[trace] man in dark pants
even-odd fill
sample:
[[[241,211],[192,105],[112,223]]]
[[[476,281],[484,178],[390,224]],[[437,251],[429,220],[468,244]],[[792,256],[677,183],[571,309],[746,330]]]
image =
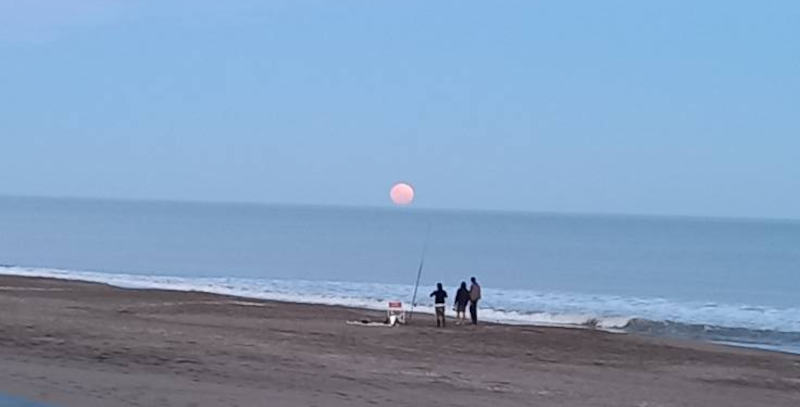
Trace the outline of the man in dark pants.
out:
[[[477,282],[475,277],[471,277],[471,285],[469,293],[470,295],[470,305],[469,307],[472,324],[477,325],[477,304],[481,297],[481,287]]]

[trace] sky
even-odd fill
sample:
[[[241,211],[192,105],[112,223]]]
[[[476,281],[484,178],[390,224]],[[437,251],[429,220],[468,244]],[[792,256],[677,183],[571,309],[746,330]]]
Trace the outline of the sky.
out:
[[[381,206],[391,205],[387,192],[394,181],[410,181],[417,189],[416,207],[527,211],[800,218],[800,2],[792,1],[402,1],[260,1],[0,0],[0,195],[21,195]]]

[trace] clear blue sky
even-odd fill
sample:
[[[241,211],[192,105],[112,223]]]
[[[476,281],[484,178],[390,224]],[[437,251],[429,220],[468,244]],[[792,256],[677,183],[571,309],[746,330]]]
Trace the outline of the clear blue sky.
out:
[[[395,179],[415,183],[420,207],[800,218],[800,1],[513,1],[491,2],[439,1],[198,1],[0,0],[0,194],[363,205],[388,205],[388,189]]]

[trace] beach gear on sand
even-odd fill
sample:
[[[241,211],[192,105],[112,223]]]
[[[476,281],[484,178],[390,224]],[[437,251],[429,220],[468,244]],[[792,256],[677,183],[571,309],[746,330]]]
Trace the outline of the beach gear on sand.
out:
[[[383,322],[373,321],[367,319],[346,321],[346,324],[351,325],[360,326],[383,327],[393,327],[399,324],[404,324],[406,321],[406,314],[402,301],[388,301],[387,317]]]
[[[406,313],[402,301],[389,301],[387,309],[387,318],[391,319],[394,315],[396,318],[398,323],[405,324],[406,320]]]
[[[351,325],[357,326],[380,327],[393,327],[397,325],[398,321],[397,316],[393,315],[383,322],[370,321],[366,319],[362,320],[352,320],[346,321],[346,324]]]

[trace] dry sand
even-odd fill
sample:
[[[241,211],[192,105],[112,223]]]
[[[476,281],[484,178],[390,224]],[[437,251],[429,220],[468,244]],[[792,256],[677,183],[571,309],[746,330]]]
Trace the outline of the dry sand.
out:
[[[217,295],[153,290],[125,290],[97,284],[14,277],[0,277],[0,392],[66,407],[163,406],[356,406],[369,405],[414,406],[623,406],[640,407],[693,406],[800,406],[800,356],[587,330],[494,325],[433,327],[433,316],[417,315],[412,325],[394,328],[349,327],[343,321],[365,317],[380,318],[380,313],[355,309],[250,300]]]

